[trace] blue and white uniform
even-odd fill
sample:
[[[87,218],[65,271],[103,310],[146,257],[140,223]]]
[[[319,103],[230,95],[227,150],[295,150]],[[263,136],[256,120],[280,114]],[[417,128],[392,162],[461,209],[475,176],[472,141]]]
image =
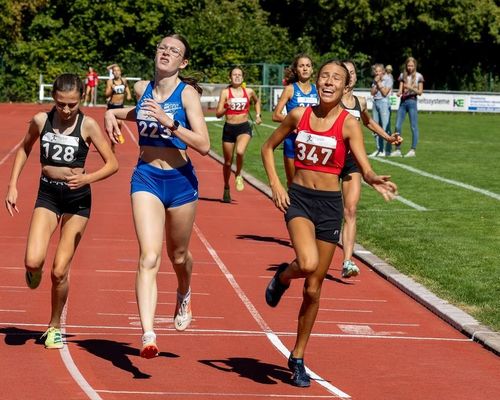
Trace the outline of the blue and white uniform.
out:
[[[316,105],[318,102],[318,96],[316,88],[314,84],[311,84],[311,89],[309,93],[305,94],[300,88],[299,84],[295,81],[293,84],[293,94],[292,96],[285,105],[287,113],[297,107],[304,107]],[[288,158],[295,158],[295,140],[297,135],[295,132],[291,132],[285,139],[283,143],[284,156]]]
[[[131,181],[131,194],[138,192],[149,192],[161,200],[165,208],[176,207],[198,200],[198,181],[193,167],[190,161],[178,168],[167,170],[158,168],[140,159],[134,170]],[[186,150],[187,146],[182,140],[177,137],[166,127],[160,124],[156,118],[148,116],[142,106],[146,99],[153,99],[153,82],[150,82],[136,106],[136,119],[139,135],[139,146],[145,146],[171,148]],[[171,119],[178,121],[180,126],[190,129],[190,127],[182,101],[182,92],[186,86],[185,82],[180,82],[168,99],[158,104]]]
[[[153,117],[148,116],[142,107],[143,104],[146,99],[153,99],[153,82],[150,82],[142,96],[138,102],[136,108],[136,121],[139,133],[139,146],[167,147],[171,147],[183,150],[187,150],[187,145],[171,133],[169,129],[162,125]],[[173,120],[178,120],[181,126],[190,129],[185,110],[182,103],[182,90],[186,87],[186,83],[180,82],[174,91],[167,100],[159,104],[167,115]]]

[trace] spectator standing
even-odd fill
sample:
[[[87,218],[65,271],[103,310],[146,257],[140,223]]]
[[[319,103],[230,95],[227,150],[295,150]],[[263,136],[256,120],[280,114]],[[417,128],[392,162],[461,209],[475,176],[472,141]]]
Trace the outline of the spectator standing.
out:
[[[386,74],[383,64],[378,63],[374,65],[374,78],[371,87],[371,94],[373,97],[373,108],[372,113],[374,121],[382,127],[384,131],[390,135],[390,116],[389,112],[390,102],[390,96],[393,86],[393,79]],[[385,144],[384,138],[375,135],[376,151],[371,154],[371,156],[376,156],[383,157],[390,155],[391,149],[390,143]]]
[[[396,120],[396,134],[401,135],[403,122],[407,112],[409,115],[410,125],[412,133],[412,142],[411,149],[406,153],[405,157],[415,157],[419,136],[417,102],[417,96],[422,95],[423,89],[424,77],[417,70],[417,61],[412,57],[408,57],[404,65],[404,71],[400,74],[398,79],[399,83],[399,89],[397,95],[401,98]],[[393,156],[402,156],[399,145],[397,145]]]

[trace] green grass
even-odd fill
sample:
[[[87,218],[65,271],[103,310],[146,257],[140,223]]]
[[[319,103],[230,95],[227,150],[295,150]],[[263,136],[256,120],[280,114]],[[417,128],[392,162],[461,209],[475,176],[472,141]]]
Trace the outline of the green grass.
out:
[[[431,113],[419,112],[420,139],[416,158],[389,158],[391,164],[375,159],[370,160],[374,170],[380,174],[389,174],[397,184],[402,197],[426,209],[419,211],[399,201],[387,203],[372,189],[363,184],[362,196],[358,209],[358,227],[357,242],[393,265],[399,270],[422,284],[442,298],[459,307],[496,331],[500,331],[500,200],[495,198],[403,169],[397,165],[405,165],[427,173],[485,190],[500,195],[500,116],[491,114],[445,113]],[[261,125],[257,127],[246,154],[244,170],[267,184],[267,180],[261,161],[260,146],[272,132],[272,128]],[[221,155],[221,122],[208,122],[213,151]],[[411,133],[407,118],[402,128],[404,140],[403,153],[409,149],[411,142]],[[374,150],[374,141],[371,134],[365,131],[365,142],[368,154]],[[282,152],[277,150],[275,154],[283,183]],[[271,120],[271,113],[263,113],[263,124],[277,126]],[[394,126],[395,118],[394,112],[391,118]]]

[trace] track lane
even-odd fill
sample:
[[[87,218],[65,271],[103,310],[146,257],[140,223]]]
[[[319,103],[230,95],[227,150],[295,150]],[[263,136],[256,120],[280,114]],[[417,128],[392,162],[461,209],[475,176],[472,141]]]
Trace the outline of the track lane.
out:
[[[72,282],[67,320],[68,348],[76,366],[95,391],[104,399],[171,398],[194,399],[231,397],[241,399],[272,398],[336,398],[317,383],[307,390],[290,387],[285,358],[271,344],[198,235],[193,234],[191,247],[195,260],[193,283],[193,326],[185,333],[174,331],[171,320],[174,306],[175,279],[165,255],[159,278],[158,334],[161,356],[154,360],[143,360],[138,356],[140,332],[133,288],[138,249],[133,229],[127,183],[138,152],[132,141],[116,149],[122,167],[116,176],[93,186],[94,206],[90,223],[72,266]],[[359,279],[348,281],[339,280],[341,252],[337,251],[329,279],[324,284],[321,307],[306,356],[307,365],[326,380],[356,399],[421,398],[493,399],[498,392],[499,363],[497,357],[466,338],[363,265]],[[235,203],[230,205],[219,202],[222,191],[220,165],[207,157],[203,158],[191,153],[200,181],[200,199],[196,225],[262,319],[288,348],[292,347],[301,292],[300,283],[296,281],[276,310],[265,305],[263,292],[277,265],[293,257],[282,218],[267,198],[248,185],[243,193],[234,193]],[[27,338],[44,329],[49,313],[48,295],[50,287],[47,272],[39,290],[31,291],[24,286],[22,264],[27,226],[38,183],[39,166],[33,153],[21,179],[23,183],[22,214],[12,219],[1,213],[2,237],[0,244],[2,280],[0,308],[11,312],[0,312],[0,318],[4,341],[0,349],[2,371],[22,359],[23,371],[14,370],[2,384],[7,399],[35,396],[42,398],[87,398],[65,369],[57,351],[48,351]],[[9,136],[1,147],[0,159],[20,137]],[[27,119],[23,107],[17,105],[15,113],[1,113],[2,122],[6,115]],[[0,175],[5,183],[12,159],[0,166]],[[88,109],[100,122],[104,110]],[[13,391],[13,382],[26,382],[17,393]],[[98,161],[94,152],[89,161],[89,168]],[[37,376],[36,380],[25,380],[26,376]]]

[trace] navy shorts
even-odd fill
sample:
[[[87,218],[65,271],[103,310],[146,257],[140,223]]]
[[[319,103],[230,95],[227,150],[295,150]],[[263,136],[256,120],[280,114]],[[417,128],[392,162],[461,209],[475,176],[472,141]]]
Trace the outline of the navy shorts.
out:
[[[225,123],[223,129],[222,141],[224,142],[235,143],[238,136],[242,134],[248,134],[252,137],[252,130],[251,126],[248,121],[239,124],[235,124]]]
[[[283,142],[283,152],[285,157],[288,158],[294,159],[295,157],[295,141],[297,136],[297,132],[292,132],[286,137],[285,138]]]
[[[52,211],[58,216],[65,214],[73,214],[89,218],[91,210],[91,189],[89,185],[76,189],[71,189],[67,186],[66,181],[54,180],[42,175],[40,179],[39,189],[35,205],[35,208],[41,207]]]
[[[316,239],[332,243],[338,243],[340,236],[341,226],[343,218],[343,209],[342,196],[340,191],[326,191],[311,189],[292,183],[289,187],[288,192],[291,203],[285,214],[285,220],[287,224],[295,217],[303,217],[310,220],[314,224],[315,228]]]
[[[358,166],[350,150],[347,154],[345,161],[344,167],[343,167],[339,176],[342,180],[343,179],[348,175],[354,173],[360,173],[359,167]]]
[[[193,167],[190,161],[180,168],[165,170],[153,166],[140,160],[134,170],[131,180],[131,194],[138,192],[147,192],[152,194],[158,198],[163,204],[165,208],[177,207],[198,200],[198,181]]]

